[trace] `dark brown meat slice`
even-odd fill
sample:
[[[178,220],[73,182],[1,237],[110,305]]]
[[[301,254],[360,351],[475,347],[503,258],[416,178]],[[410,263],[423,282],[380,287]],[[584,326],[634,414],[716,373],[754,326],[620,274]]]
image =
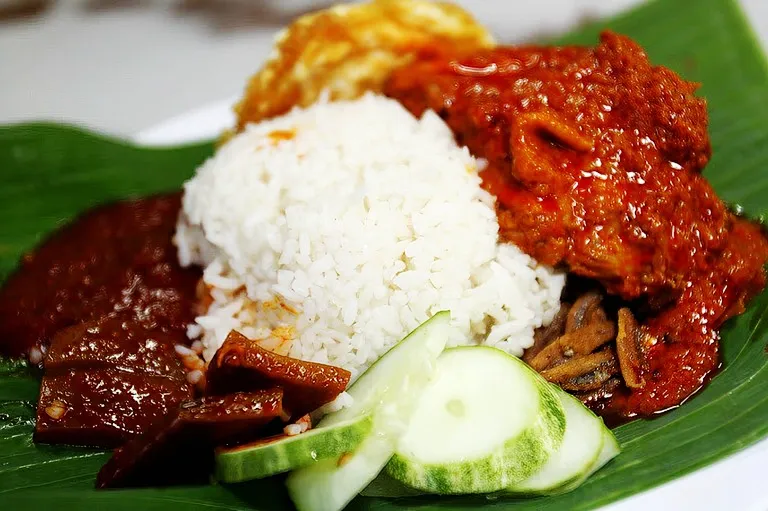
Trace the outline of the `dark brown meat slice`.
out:
[[[195,291],[200,272],[198,268],[180,268],[172,239],[180,205],[180,193],[114,203],[95,208],[54,232],[41,244],[23,257],[17,269],[0,288],[0,354],[11,357],[26,356],[36,347],[47,346],[56,332],[63,328],[114,313],[131,313],[134,322],[175,334],[184,342],[185,326],[194,319]]]
[[[185,378],[185,372],[180,359],[175,350],[175,343],[179,341],[178,336],[169,334],[159,329],[146,329],[122,315],[85,322],[60,330],[53,339],[44,363],[46,371],[53,371],[65,368],[114,368],[128,372],[167,377],[180,380]]]
[[[207,393],[213,395],[224,394],[237,391],[247,391],[278,386],[285,390],[284,406],[291,416],[296,418],[312,411],[336,398],[346,387],[352,374],[339,367],[305,361],[276,354],[263,348],[236,331],[232,331],[217,352],[209,366],[207,374]]]
[[[199,269],[180,268],[172,239],[180,205],[180,193],[123,201],[93,208],[54,232],[33,251],[24,256],[19,266],[0,289],[0,354],[13,357],[29,355],[32,363],[39,363],[47,346],[35,441],[106,447],[115,446],[144,431],[156,420],[190,396],[191,389],[185,380],[184,370],[174,351],[176,343],[186,344],[186,326],[194,319]]]
[[[146,432],[156,421],[160,420],[180,404],[191,397],[191,388],[187,382],[162,377],[134,374],[111,369],[78,370],[72,369],[46,374],[42,382],[38,404],[34,441],[45,443],[60,443],[108,448],[117,446],[135,436]]]
[[[212,468],[214,446],[250,441],[256,438],[265,426],[282,415],[282,389],[275,388],[251,393],[239,393],[216,397],[207,397],[185,403],[145,434],[134,439],[115,451],[111,459],[103,466],[98,475],[96,484],[98,488],[106,488],[148,485],[165,485],[177,483],[204,482]]]

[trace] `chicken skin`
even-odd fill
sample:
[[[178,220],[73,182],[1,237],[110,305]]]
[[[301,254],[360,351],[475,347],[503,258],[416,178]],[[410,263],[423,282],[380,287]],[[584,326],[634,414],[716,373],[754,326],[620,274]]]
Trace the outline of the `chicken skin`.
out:
[[[706,102],[694,95],[697,85],[683,80],[668,68],[652,66],[642,48],[626,37],[606,31],[597,47],[497,47],[457,60],[445,58],[422,59],[394,72],[384,90],[416,115],[434,109],[452,129],[458,142],[489,163],[482,174],[484,186],[496,196],[501,238],[514,243],[542,263],[564,267],[574,274],[599,280],[608,292],[642,305],[644,321],[633,336],[638,356],[622,359],[622,372],[633,371],[638,375],[601,405],[624,415],[650,414],[676,405],[698,389],[718,363],[718,328],[730,317],[743,311],[745,302],[764,287],[768,244],[760,227],[731,213],[701,174],[710,157]]]

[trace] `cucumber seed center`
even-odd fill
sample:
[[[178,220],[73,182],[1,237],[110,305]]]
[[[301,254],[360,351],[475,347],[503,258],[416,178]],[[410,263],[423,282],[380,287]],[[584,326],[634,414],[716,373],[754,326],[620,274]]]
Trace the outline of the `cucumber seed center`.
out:
[[[455,417],[463,417],[466,411],[465,408],[465,404],[459,399],[452,399],[446,403],[446,408],[449,413]]]

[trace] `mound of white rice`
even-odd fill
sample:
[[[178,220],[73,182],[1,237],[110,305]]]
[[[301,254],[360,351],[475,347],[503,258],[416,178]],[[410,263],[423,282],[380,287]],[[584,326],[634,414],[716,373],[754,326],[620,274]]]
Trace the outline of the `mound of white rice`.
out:
[[[357,375],[406,334],[438,310],[450,309],[457,330],[448,344],[487,343],[519,356],[533,341],[534,329],[550,322],[559,304],[564,275],[537,263],[514,246],[498,243],[498,226],[491,196],[481,189],[477,162],[465,148],[457,147],[447,126],[430,111],[419,121],[395,101],[371,94],[356,101],[321,103],[248,128],[219,149],[186,185],[176,239],[182,265],[202,264],[212,303],[189,330],[190,337],[203,340],[205,359],[210,359],[232,328],[276,351],[300,358],[342,366]]]

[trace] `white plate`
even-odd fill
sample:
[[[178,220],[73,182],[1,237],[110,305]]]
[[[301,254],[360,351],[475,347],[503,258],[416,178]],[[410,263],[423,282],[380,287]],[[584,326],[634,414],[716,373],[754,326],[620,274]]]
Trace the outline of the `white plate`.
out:
[[[602,508],[601,511],[644,511],[685,510],[708,511],[768,511],[768,482],[766,476],[768,465],[768,439],[764,439],[753,446],[705,468],[640,494]],[[147,145],[167,145],[198,141],[213,138],[235,123],[231,107],[235,100],[231,98],[213,103],[185,114],[180,115],[142,131],[134,136],[136,142]]]

